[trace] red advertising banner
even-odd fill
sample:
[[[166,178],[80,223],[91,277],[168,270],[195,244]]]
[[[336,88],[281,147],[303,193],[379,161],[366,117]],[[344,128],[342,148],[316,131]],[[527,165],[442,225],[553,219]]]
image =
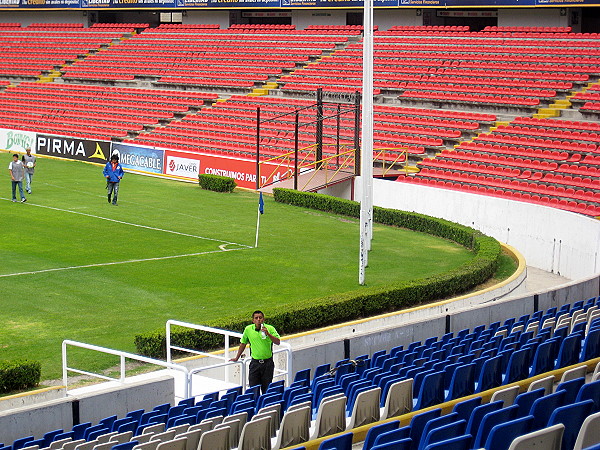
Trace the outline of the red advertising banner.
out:
[[[211,155],[175,150],[165,150],[164,174],[177,177],[197,181],[198,174],[209,174],[229,177],[234,179],[239,187],[256,189],[256,161],[247,160],[231,157]],[[290,172],[290,167],[268,162],[261,164],[261,186],[267,182],[271,182],[279,180],[288,176]]]

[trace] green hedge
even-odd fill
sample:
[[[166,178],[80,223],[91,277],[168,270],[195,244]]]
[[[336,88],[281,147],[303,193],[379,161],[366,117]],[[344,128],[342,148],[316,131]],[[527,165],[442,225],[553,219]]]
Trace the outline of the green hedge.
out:
[[[454,296],[467,291],[491,278],[495,272],[501,253],[501,246],[496,240],[468,227],[420,214],[375,207],[373,213],[375,222],[390,226],[401,227],[451,240],[472,250],[476,254],[470,261],[451,271],[427,278],[412,280],[382,287],[364,287],[353,291],[316,299],[308,299],[294,303],[268,317],[268,321],[283,334],[298,332],[401,309],[431,301]],[[278,202],[359,218],[360,208],[359,203],[330,196],[284,189],[274,189],[274,198]],[[172,333],[173,344],[183,343],[182,347],[206,350],[218,348],[222,344],[221,337],[198,331],[183,330]],[[138,353],[157,358],[165,358],[165,331],[158,331],[135,336],[135,343]],[[205,325],[224,329],[241,331],[249,322],[248,316],[217,320]]]
[[[39,385],[41,374],[41,362],[37,361],[19,360],[13,361],[0,361],[0,393],[4,393],[31,388]]]
[[[202,189],[214,191],[219,192],[232,192],[237,185],[233,178],[215,175],[205,174],[201,174],[199,177],[199,184]]]

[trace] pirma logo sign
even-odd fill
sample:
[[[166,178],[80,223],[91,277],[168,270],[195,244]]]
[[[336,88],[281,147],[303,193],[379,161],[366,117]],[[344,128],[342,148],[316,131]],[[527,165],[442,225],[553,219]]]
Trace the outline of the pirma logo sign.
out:
[[[189,178],[197,179],[200,171],[200,161],[195,159],[177,157],[169,155],[167,156],[166,173],[167,175],[171,175]]]
[[[111,143],[102,141],[93,141],[75,138],[37,134],[36,139],[36,150],[38,154],[45,154],[63,158],[85,161],[96,160],[104,162],[104,155],[110,155],[110,149]]]

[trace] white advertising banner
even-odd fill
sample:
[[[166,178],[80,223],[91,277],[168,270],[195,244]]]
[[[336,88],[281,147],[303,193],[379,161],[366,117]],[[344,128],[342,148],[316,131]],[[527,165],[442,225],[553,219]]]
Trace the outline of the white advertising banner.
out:
[[[10,152],[25,152],[26,148],[31,147],[32,153],[36,153],[36,133],[27,131],[4,129],[0,128],[0,149],[6,150]]]
[[[165,174],[195,179],[197,179],[200,172],[200,161],[196,159],[187,158],[175,156],[167,153],[165,169]]]

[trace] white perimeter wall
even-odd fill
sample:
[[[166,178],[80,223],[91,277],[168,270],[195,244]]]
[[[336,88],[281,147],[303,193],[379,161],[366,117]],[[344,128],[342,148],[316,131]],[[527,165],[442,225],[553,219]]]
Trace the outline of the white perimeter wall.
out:
[[[598,275],[600,242],[600,221],[582,215],[543,206],[480,195],[397,182],[381,180],[374,180],[374,204],[378,206],[416,212],[442,218],[469,226],[514,247],[524,255],[528,265],[575,280]],[[355,199],[360,198],[362,183],[359,177],[356,182]]]

